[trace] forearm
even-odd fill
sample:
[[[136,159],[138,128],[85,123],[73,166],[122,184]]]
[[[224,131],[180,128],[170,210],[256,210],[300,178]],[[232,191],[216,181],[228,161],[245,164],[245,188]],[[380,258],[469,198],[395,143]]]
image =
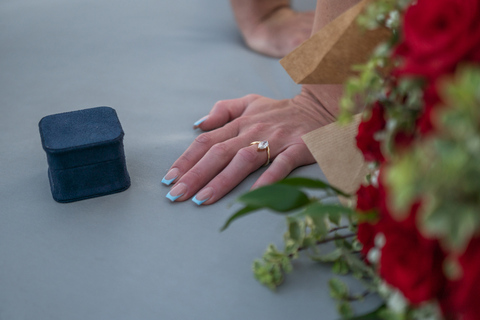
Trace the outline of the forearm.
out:
[[[302,85],[302,92],[300,100],[310,104],[314,101],[318,102],[318,112],[325,117],[326,124],[335,121],[339,111],[339,103],[343,93],[343,85],[325,84],[323,85]],[[314,25],[311,33],[315,33],[351,7],[361,1],[359,0],[317,0]]]
[[[231,4],[235,17],[238,26],[244,36],[253,29],[270,15],[274,12],[284,7],[290,7],[290,0],[230,0]]]

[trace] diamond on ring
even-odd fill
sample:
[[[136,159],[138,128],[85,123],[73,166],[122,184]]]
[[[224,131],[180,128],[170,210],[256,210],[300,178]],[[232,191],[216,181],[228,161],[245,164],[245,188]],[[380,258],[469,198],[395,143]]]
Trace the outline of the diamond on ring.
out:
[[[257,146],[257,151],[263,151],[265,150],[267,154],[267,160],[263,166],[265,166],[269,164],[270,162],[270,151],[269,144],[267,140],[262,140],[264,141],[255,141],[249,144],[252,145],[256,144]]]
[[[257,149],[260,150],[265,150],[268,146],[269,148],[269,144],[268,141],[264,140],[265,141],[260,141],[258,144]]]

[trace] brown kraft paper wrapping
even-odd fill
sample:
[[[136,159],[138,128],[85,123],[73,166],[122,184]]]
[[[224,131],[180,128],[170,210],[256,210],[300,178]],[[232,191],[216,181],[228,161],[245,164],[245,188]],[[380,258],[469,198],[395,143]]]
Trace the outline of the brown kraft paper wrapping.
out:
[[[357,114],[349,125],[340,125],[335,122],[320,128],[302,136],[302,138],[311,152],[331,185],[349,194],[354,194],[360,185],[365,179],[368,172],[368,166],[365,162],[362,154],[356,146],[355,138],[358,131],[358,125],[361,120],[361,114]],[[346,206],[349,201],[343,197],[339,197],[340,202]]]
[[[368,1],[369,0],[363,0],[343,13],[316,33],[308,40],[303,43],[280,61],[281,64],[290,76],[296,83],[303,84],[339,84],[344,83],[347,78],[355,73],[351,70],[351,65],[360,64],[366,62],[374,48],[381,42],[387,39],[391,36],[390,30],[386,28],[381,28],[374,30],[364,30],[357,25],[356,20],[357,16],[361,13]]]

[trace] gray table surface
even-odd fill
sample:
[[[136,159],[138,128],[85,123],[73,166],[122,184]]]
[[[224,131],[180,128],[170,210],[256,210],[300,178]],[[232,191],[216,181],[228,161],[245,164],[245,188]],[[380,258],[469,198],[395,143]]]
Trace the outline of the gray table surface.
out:
[[[230,206],[238,196],[249,189],[262,170],[251,175],[222,200],[212,206],[198,207],[193,202],[171,203],[164,196],[169,190],[159,182],[167,170],[198,134],[192,127],[193,122],[207,113],[216,101],[255,93],[278,99],[293,97],[299,90],[276,60],[249,51],[242,43],[227,1],[20,0],[0,0],[0,319],[295,319],[337,319],[335,304],[329,297],[327,283],[331,276],[328,268],[303,259],[295,263],[295,271],[276,293],[258,284],[251,273],[252,260],[261,256],[269,242],[281,244],[285,225],[284,218],[265,212],[249,216],[233,224],[227,231],[220,233],[219,228],[239,206]],[[123,193],[66,204],[56,203],[51,196],[48,182],[46,156],[41,147],[37,124],[45,115],[103,105],[115,107],[125,132],[125,149],[132,186]],[[294,175],[324,178],[316,164],[295,170]],[[303,0],[294,3],[298,9],[313,9],[314,1]]]

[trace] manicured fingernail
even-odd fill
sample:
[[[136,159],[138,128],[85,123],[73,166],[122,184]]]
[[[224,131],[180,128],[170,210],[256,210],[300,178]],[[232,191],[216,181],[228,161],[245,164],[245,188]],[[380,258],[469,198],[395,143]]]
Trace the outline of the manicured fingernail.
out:
[[[193,125],[193,129],[194,129],[198,128],[200,124],[204,122],[208,117],[209,116],[205,116],[195,122]]]
[[[174,186],[166,196],[166,198],[167,198],[173,202],[175,201],[185,193],[187,189],[187,186],[183,183],[181,183],[175,186]]]
[[[162,183],[168,186],[169,185],[178,177],[179,171],[177,168],[174,168],[169,171],[162,180]]]
[[[192,199],[193,202],[200,206],[201,205],[206,201],[211,198],[211,197],[213,194],[213,188],[209,187],[207,187],[196,194]]]

